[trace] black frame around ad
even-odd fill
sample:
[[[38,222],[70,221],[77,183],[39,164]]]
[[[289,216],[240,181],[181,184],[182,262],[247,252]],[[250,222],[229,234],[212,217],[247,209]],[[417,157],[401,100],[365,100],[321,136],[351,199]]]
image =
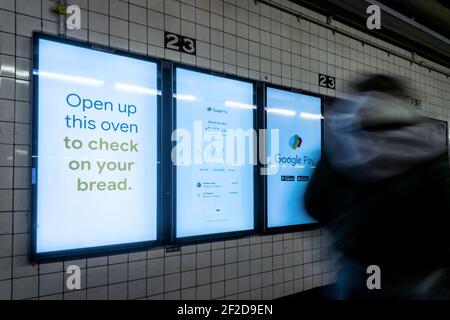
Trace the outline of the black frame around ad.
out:
[[[172,197],[172,201],[171,206],[172,210],[171,223],[171,243],[176,244],[196,243],[203,242],[216,241],[241,237],[244,236],[255,235],[259,230],[258,215],[259,209],[258,192],[257,187],[258,183],[259,163],[257,160],[259,148],[253,156],[256,157],[257,165],[254,165],[253,172],[253,212],[253,229],[203,235],[190,236],[186,237],[177,237],[176,234],[177,205],[176,186],[177,186],[176,173],[177,169],[175,165],[172,165],[171,175],[172,185],[171,191]],[[253,128],[257,133],[259,129],[257,112],[260,106],[257,103],[257,86],[256,81],[251,80],[232,75],[220,74],[213,71],[174,63],[172,67],[172,113],[171,118],[173,131],[177,128],[176,120],[177,118],[176,114],[177,106],[175,95],[177,91],[176,76],[176,69],[183,69],[223,78],[240,81],[252,84],[253,88],[253,102],[257,109],[253,111]],[[171,143],[171,150],[175,145],[174,141]]]
[[[31,194],[31,231],[29,257],[31,261],[60,261],[70,259],[84,258],[144,250],[154,247],[167,246],[177,246],[187,244],[236,239],[246,236],[310,230],[319,227],[319,223],[272,228],[266,228],[267,215],[266,208],[266,176],[259,175],[262,165],[259,157],[265,153],[265,141],[261,143],[260,129],[266,129],[265,103],[266,99],[266,86],[321,98],[321,112],[324,112],[324,97],[310,92],[274,85],[259,81],[205,69],[141,55],[85,42],[61,37],[38,32],[33,34],[33,70],[37,70],[39,66],[38,47],[38,39],[43,39],[137,59],[156,63],[158,67],[157,78],[158,89],[161,93],[158,97],[158,168],[157,240],[142,242],[41,253],[36,253],[37,193],[36,175],[37,169],[38,143],[38,119],[39,115],[38,96],[38,77],[33,73],[32,82],[33,87],[32,160],[31,175],[32,179]],[[253,128],[257,133],[257,148],[255,156],[257,164],[253,168],[254,185],[253,190],[254,212],[254,229],[240,231],[176,238],[176,166],[172,164],[171,153],[175,143],[171,141],[172,132],[176,129],[176,99],[174,95],[176,91],[176,68],[181,68],[214,76],[251,83],[253,87],[253,95],[256,108],[253,112]],[[323,119],[322,121],[322,152],[323,148]]]
[[[320,227],[320,223],[319,222],[273,227],[268,227],[268,180],[266,175],[261,176],[263,189],[261,203],[263,210],[263,229],[264,233],[278,233],[302,231],[314,229]],[[264,85],[263,102],[263,106],[260,110],[264,128],[267,129],[267,114],[266,110],[267,106],[267,88],[272,88],[309,96],[320,98],[320,111],[323,117],[324,113],[324,100],[322,96],[305,91],[293,89],[271,84]],[[321,155],[324,151],[324,120],[322,117],[321,122]],[[267,163],[267,150],[265,150],[264,155],[266,157],[264,163]]]
[[[157,240],[138,242],[75,249],[37,253],[37,218],[38,214],[37,209],[37,198],[38,192],[37,188],[38,156],[38,130],[39,108],[38,101],[39,83],[37,74],[33,72],[33,84],[32,117],[33,121],[32,126],[32,142],[31,191],[32,195],[31,204],[31,231],[29,257],[31,261],[62,260],[69,258],[75,259],[90,256],[96,256],[114,253],[136,251],[155,246],[161,245],[161,226],[162,222],[161,211],[161,176],[161,157],[162,153],[161,134],[162,115],[161,108],[162,104],[161,95],[157,94],[157,113],[158,115],[157,128],[158,135],[157,140],[158,151],[157,160],[157,187],[158,191],[157,214]],[[32,67],[34,71],[39,69],[39,40],[47,40],[92,50],[96,50],[108,53],[149,62],[156,63],[157,67],[157,90],[161,91],[161,64],[160,60],[119,50],[103,47],[88,43],[37,32],[33,34],[33,56]]]

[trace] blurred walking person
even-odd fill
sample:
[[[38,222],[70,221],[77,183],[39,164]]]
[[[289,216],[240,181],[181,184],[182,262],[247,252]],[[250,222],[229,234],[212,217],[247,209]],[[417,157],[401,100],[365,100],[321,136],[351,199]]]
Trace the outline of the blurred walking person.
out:
[[[336,298],[343,299],[449,299],[450,295],[450,173],[446,145],[447,137],[436,139],[433,122],[419,115],[409,103],[404,85],[397,79],[382,75],[372,75],[354,85],[354,100],[347,102],[337,103],[325,114],[324,129],[324,153],[312,177],[305,196],[305,205],[310,214],[330,229],[339,257],[340,270],[338,274]],[[366,284],[368,278],[367,269],[370,265],[377,265],[381,271],[381,290],[369,290]]]

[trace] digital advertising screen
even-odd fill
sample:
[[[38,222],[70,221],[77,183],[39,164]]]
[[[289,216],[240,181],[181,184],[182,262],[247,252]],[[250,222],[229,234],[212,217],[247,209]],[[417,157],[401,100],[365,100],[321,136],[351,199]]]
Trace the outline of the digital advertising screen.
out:
[[[303,197],[310,178],[321,156],[322,126],[321,99],[317,97],[279,89],[267,86],[266,99],[266,106],[267,136],[266,145],[268,170],[267,175],[267,188],[266,192],[267,202],[267,228],[273,228],[316,223],[317,221],[310,217],[304,208]]]
[[[254,169],[253,158],[256,153],[253,149],[254,144],[254,115],[255,111],[253,83],[236,80],[181,68],[176,68],[176,90],[174,97],[176,104],[176,133],[172,136],[176,143],[171,155],[176,169],[176,194],[175,239],[243,231],[254,230]]]
[[[33,185],[34,245],[33,252],[36,256],[54,253],[129,244],[146,243],[157,239],[158,155],[158,85],[157,81],[158,67],[157,63],[131,56],[92,49],[88,46],[39,34],[34,40],[34,90]]]

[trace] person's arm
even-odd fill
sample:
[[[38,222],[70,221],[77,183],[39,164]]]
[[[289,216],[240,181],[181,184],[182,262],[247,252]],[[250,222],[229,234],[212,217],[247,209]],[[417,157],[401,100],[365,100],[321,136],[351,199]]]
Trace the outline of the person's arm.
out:
[[[305,207],[310,216],[321,222],[327,221],[331,204],[331,199],[336,187],[335,180],[335,174],[329,163],[328,159],[324,156],[319,162],[311,178],[304,196],[304,201]]]
[[[430,204],[430,208],[436,206],[439,214],[438,218],[440,222],[446,225],[446,228],[450,228],[450,171],[449,158],[447,154],[436,160],[432,167],[432,171],[429,175],[433,177],[434,181],[433,185],[434,189],[432,193],[436,195],[436,203]]]

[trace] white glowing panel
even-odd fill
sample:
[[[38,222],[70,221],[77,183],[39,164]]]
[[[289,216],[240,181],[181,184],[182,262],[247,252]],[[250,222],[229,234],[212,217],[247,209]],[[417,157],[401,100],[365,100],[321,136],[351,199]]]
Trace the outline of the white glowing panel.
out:
[[[180,238],[252,230],[254,226],[254,189],[253,142],[254,112],[256,108],[253,102],[253,84],[199,72],[178,68],[176,74],[176,104],[177,144],[173,154],[176,158],[176,237]]]
[[[157,240],[157,118],[157,63],[41,38],[38,44],[38,68],[33,71],[38,80],[35,105],[36,147],[35,172],[36,196],[34,201],[36,218],[36,254],[60,251],[137,243]]]
[[[271,173],[267,177],[267,227],[272,228],[313,223],[318,222],[309,216],[304,207],[303,198],[306,188],[317,163],[321,155],[321,133],[322,119],[320,98],[279,89],[267,87],[267,107],[266,107],[268,136],[267,145],[268,163]],[[278,130],[277,141],[272,141],[271,130]],[[277,150],[273,150],[273,146],[277,146]]]

